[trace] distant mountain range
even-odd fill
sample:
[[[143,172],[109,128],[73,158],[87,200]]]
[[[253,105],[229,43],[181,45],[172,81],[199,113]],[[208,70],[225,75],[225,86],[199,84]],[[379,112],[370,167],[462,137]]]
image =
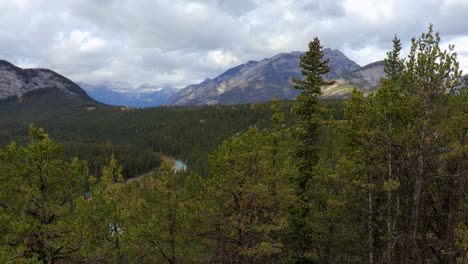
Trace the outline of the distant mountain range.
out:
[[[202,83],[189,85],[182,89],[178,90],[168,85],[160,86],[145,84],[138,87],[133,87],[129,84],[124,82],[104,82],[94,85],[79,82],[78,84],[92,97],[98,101],[111,105],[119,105],[139,107],[146,107],[162,105],[195,105],[218,104],[229,104],[270,101],[277,95],[282,99],[295,99],[300,92],[292,88],[292,78],[302,78],[299,63],[300,57],[305,54],[301,52],[292,52],[290,53],[281,53],[269,58],[259,61],[251,61],[229,69],[213,79],[206,78]],[[324,58],[329,59],[330,71],[324,78],[337,80],[335,85],[322,88],[323,97],[342,98],[349,96],[353,88],[360,88],[366,93],[374,90],[379,86],[380,78],[385,77],[383,60],[362,67],[348,58],[340,51],[326,48],[324,52]]]
[[[58,89],[68,96],[79,98],[84,101],[93,102],[97,101],[105,104],[138,107],[147,107],[163,105],[195,105],[218,104],[232,104],[270,101],[277,95],[282,99],[295,99],[300,92],[292,88],[292,78],[302,78],[299,61],[304,52],[292,52],[290,53],[281,53],[269,58],[258,61],[251,61],[229,69],[213,79],[207,79],[200,83],[189,85],[179,90],[169,85],[160,85],[144,84],[136,87],[124,82],[103,82],[95,84],[89,84],[81,82],[75,83],[59,74],[47,69],[22,69],[13,65],[9,62],[0,60],[0,100],[8,98],[20,98],[33,91],[51,88]],[[344,98],[350,95],[352,89],[357,88],[367,93],[376,89],[379,85],[380,79],[385,76],[383,60],[362,67],[348,58],[340,51],[326,48],[324,52],[324,57],[329,59],[330,71],[324,78],[336,80],[334,85],[322,88],[322,97]]]
[[[111,105],[117,105],[133,107],[148,107],[165,105],[168,99],[176,93],[177,89],[168,85],[160,86],[149,84],[143,84],[137,87],[133,87],[129,83],[121,82],[103,82],[96,84],[89,84],[82,82],[76,83],[87,92],[91,97],[100,102]]]

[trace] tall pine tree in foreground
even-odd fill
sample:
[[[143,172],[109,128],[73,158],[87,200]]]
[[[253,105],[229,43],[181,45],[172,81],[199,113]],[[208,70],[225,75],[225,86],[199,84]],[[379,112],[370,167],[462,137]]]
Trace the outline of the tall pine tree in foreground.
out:
[[[291,222],[292,228],[293,258],[299,261],[307,261],[312,255],[316,255],[316,252],[310,252],[314,247],[313,229],[308,221],[311,211],[315,204],[322,203],[310,193],[312,179],[314,178],[314,167],[318,162],[319,158],[316,144],[318,132],[317,131],[320,126],[322,121],[320,117],[323,112],[322,108],[318,105],[318,97],[321,93],[321,87],[333,84],[333,81],[325,81],[322,76],[329,72],[328,60],[324,60],[322,47],[318,38],[316,36],[309,44],[309,49],[300,59],[300,64],[303,79],[293,79],[294,83],[294,88],[300,90],[301,92],[297,99],[297,105],[295,110],[299,117],[293,133],[295,137],[297,146],[295,152],[298,164],[298,174],[295,178],[298,201],[297,205],[292,209]]]
[[[295,153],[299,161],[299,167],[300,175],[297,180],[301,192],[308,190],[308,181],[312,176],[313,167],[317,162],[319,158],[317,154],[316,140],[317,136],[317,130],[321,124],[321,115],[324,112],[318,103],[318,97],[321,93],[321,86],[331,85],[335,82],[323,80],[323,76],[330,71],[328,64],[329,60],[324,60],[322,47],[318,38],[316,37],[309,44],[309,50],[301,57],[300,62],[301,72],[304,78],[302,79],[293,79],[294,83],[293,87],[302,92],[297,98],[298,103],[295,110],[299,117],[295,130],[295,134],[298,145]]]

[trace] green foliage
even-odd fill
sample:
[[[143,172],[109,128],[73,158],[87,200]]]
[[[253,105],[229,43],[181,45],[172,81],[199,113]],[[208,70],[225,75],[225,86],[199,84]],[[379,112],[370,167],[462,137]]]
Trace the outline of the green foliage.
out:
[[[464,223],[459,223],[455,230],[457,235],[457,239],[456,244],[457,247],[461,252],[460,256],[458,256],[457,261],[457,263],[465,263],[468,259],[468,226]]]
[[[89,173],[84,165],[76,159],[66,162],[61,159],[61,147],[53,142],[43,130],[30,125],[29,130],[30,143],[23,147],[18,147],[13,143],[7,146],[5,150],[0,152],[0,181],[1,185],[0,200],[0,214],[1,218],[0,227],[1,232],[0,247],[2,262],[23,262],[27,263],[38,260],[45,263],[52,262],[65,257],[78,249],[69,239],[68,235],[70,228],[67,223],[73,218],[74,199],[83,195],[84,186]]]
[[[102,166],[106,164],[105,160],[110,154],[115,152],[115,156],[123,166],[124,178],[131,178],[150,171],[159,165],[158,153],[163,153],[184,161],[193,170],[205,177],[209,177],[208,155],[221,143],[236,133],[245,131],[249,126],[254,125],[261,127],[267,127],[271,113],[268,104],[264,103],[243,105],[220,106],[184,107],[162,107],[143,109],[130,109],[122,112],[118,107],[97,106],[93,111],[66,105],[60,106],[53,105],[49,108],[49,104],[39,105],[34,102],[25,102],[18,104],[13,101],[0,104],[0,144],[6,144],[15,139],[20,145],[27,141],[27,125],[32,122],[44,128],[54,139],[63,144],[65,158],[76,156],[89,162],[90,170],[96,175],[100,174]],[[282,103],[282,108],[287,119],[291,122],[290,102]],[[151,168],[150,164],[156,165]]]
[[[246,132],[223,143],[210,157],[213,177],[209,180],[205,198],[208,205],[206,215],[211,227],[207,235],[213,240],[211,261],[248,263],[257,262],[271,262],[280,259],[285,247],[283,237],[288,228],[287,217],[287,210],[294,201],[291,187],[288,182],[289,174],[293,172],[289,159],[281,145],[284,141],[277,141],[277,134],[262,133],[256,128],[251,127]]]
[[[307,181],[312,177],[312,170],[318,159],[316,144],[317,130],[321,124],[321,118],[323,113],[323,109],[318,103],[317,97],[320,93],[321,86],[333,84],[333,82],[323,80],[323,75],[329,72],[328,61],[323,59],[323,50],[317,37],[309,44],[309,49],[300,60],[300,64],[304,80],[294,79],[294,88],[300,90],[301,92],[297,99],[297,104],[294,111],[299,115],[294,133],[297,140],[297,150],[295,154],[299,161],[299,169],[300,175],[298,179],[299,191],[303,192],[307,191],[308,187]]]
[[[90,171],[93,175],[99,176],[111,153],[114,153],[116,158],[123,167],[123,175],[125,180],[151,171],[159,166],[161,162],[158,156],[162,153],[184,161],[190,169],[207,178],[209,174],[208,155],[220,144],[236,133],[241,133],[252,125],[262,128],[268,127],[272,111],[269,103],[261,103],[241,105],[192,106],[188,107],[161,107],[142,109],[128,109],[124,111],[117,107],[96,105],[94,110],[89,111],[82,105],[77,105],[73,102],[48,103],[47,98],[26,98],[21,104],[14,101],[0,103],[0,145],[5,145],[13,139],[20,144],[27,142],[27,125],[32,122],[44,128],[52,137],[63,145],[63,153],[65,158],[77,157],[83,160],[87,160]],[[327,118],[331,115],[338,120],[343,119],[344,102],[339,100],[322,100],[323,106],[329,110],[323,117]],[[293,102],[285,101],[280,103],[281,110],[284,114],[286,127],[293,123],[295,115],[291,110]]]
[[[197,228],[203,228],[196,221],[199,209],[199,204],[194,203],[193,200],[198,198],[197,194],[202,180],[199,176],[194,175],[190,175],[184,179],[181,178],[182,174],[175,174],[172,167],[172,164],[164,163],[159,172],[138,181],[140,196],[144,201],[143,205],[142,218],[136,227],[135,232],[140,240],[138,242],[141,252],[146,252],[146,259],[140,259],[140,262],[149,263],[164,263],[162,262],[173,263],[199,261],[203,258],[203,246],[202,239],[196,236]]]
[[[118,165],[116,160],[112,155],[108,165],[103,168],[102,175],[99,180],[93,177],[89,179],[90,188],[87,197],[81,197],[76,202],[76,210],[78,215],[72,222],[75,228],[72,237],[76,243],[80,243],[80,250],[73,256],[72,261],[92,263],[101,262],[124,263],[129,262],[134,245],[135,247],[131,231],[134,223],[140,215],[141,209],[141,200],[138,198],[136,189],[134,185],[125,183],[122,174],[122,167]]]
[[[467,186],[466,172],[462,170],[465,145],[467,111],[466,96],[466,88],[460,85],[460,73],[452,45],[448,51],[442,51],[439,45],[440,39],[438,33],[433,33],[432,24],[427,33],[423,33],[419,39],[413,39],[410,53],[406,61],[399,58],[401,47],[399,39],[394,39],[394,50],[388,53],[385,66],[387,78],[382,81],[382,86],[377,92],[365,98],[361,93],[355,91],[347,106],[347,123],[344,130],[347,137],[346,157],[357,168],[355,180],[361,187],[363,193],[367,193],[367,200],[362,200],[362,220],[367,216],[367,237],[365,241],[369,262],[381,260],[387,263],[421,263],[426,262],[453,263],[461,251],[455,249],[454,227],[465,219],[467,211],[461,206],[468,200],[463,186]]]
[[[327,197],[318,189],[320,179],[323,175],[317,165],[320,159],[318,144],[318,132],[322,124],[322,117],[326,110],[319,105],[318,97],[321,93],[321,87],[334,84],[334,81],[324,81],[323,76],[329,72],[328,60],[324,60],[322,48],[317,37],[309,43],[309,49],[300,60],[300,66],[302,70],[303,80],[294,79],[294,87],[302,92],[298,97],[295,111],[298,117],[293,133],[296,140],[295,156],[299,172],[293,177],[296,184],[296,194],[299,198],[296,206],[291,210],[292,242],[293,246],[291,254],[296,261],[328,261],[322,257],[330,253],[328,245],[322,248],[323,239],[330,239],[329,233],[333,231],[333,227],[321,225],[327,221],[321,215],[326,209]],[[327,230],[317,230],[323,228]]]
[[[125,144],[120,144],[104,143],[106,144],[88,143],[68,142],[63,144],[63,155],[65,159],[76,157],[82,160],[86,160],[91,174],[97,177],[101,175],[103,168],[107,165],[109,156],[113,155],[122,167],[122,174],[125,180],[148,172],[155,169],[161,165],[161,159],[160,154],[147,147],[141,147]]]

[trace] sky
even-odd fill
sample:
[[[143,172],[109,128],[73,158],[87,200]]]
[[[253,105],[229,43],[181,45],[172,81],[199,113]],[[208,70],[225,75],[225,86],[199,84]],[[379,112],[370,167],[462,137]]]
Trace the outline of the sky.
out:
[[[410,39],[419,36],[427,30],[429,23],[433,23],[435,30],[440,32],[444,48],[453,43],[463,72],[468,72],[468,0],[211,0],[0,0],[0,58],[24,68],[38,67],[51,69],[75,81],[94,83],[105,81],[124,81],[136,86],[145,83],[182,87],[186,85],[199,82],[206,78],[213,78],[231,67],[253,60],[259,60],[273,56],[279,52],[305,51],[310,40],[317,35],[324,47],[337,49],[362,66],[384,58],[387,51],[391,49],[391,41],[395,34],[401,39],[405,53],[409,49]]]

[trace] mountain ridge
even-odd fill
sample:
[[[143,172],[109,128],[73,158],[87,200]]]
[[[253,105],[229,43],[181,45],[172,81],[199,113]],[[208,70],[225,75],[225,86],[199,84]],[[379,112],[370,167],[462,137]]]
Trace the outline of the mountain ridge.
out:
[[[164,105],[202,105],[252,103],[270,101],[277,95],[280,99],[291,100],[296,98],[300,92],[292,87],[294,78],[301,79],[302,77],[299,61],[304,52],[294,51],[287,53],[279,53],[271,57],[257,61],[251,60],[226,70],[219,75],[212,79],[208,78],[197,84],[191,84],[179,90],[169,85],[154,85],[146,83],[136,87],[124,82],[114,82],[106,81],[95,84],[89,84],[82,82],[75,83],[63,76],[51,70],[39,68],[29,69],[22,69],[5,60],[0,60],[0,101],[10,97],[20,99],[23,95],[39,89],[54,88],[62,90],[69,96],[74,96],[89,101],[99,102],[110,105],[137,107],[150,107]],[[329,59],[330,72],[323,77],[337,81],[333,86],[322,87],[322,97],[343,98],[348,97],[354,88],[361,89],[366,94],[375,90],[379,85],[381,78],[385,76],[383,60],[371,63],[362,67],[348,58],[341,51],[327,48],[323,50],[325,59]]]
[[[197,84],[191,84],[180,90],[168,100],[168,105],[193,105],[216,104],[227,104],[244,103],[268,101],[278,95],[280,99],[293,99],[299,95],[299,91],[295,90],[291,87],[292,83],[292,78],[302,78],[299,59],[305,52],[293,51],[294,52],[276,54],[275,56],[258,61],[250,61],[227,70],[216,77],[212,79],[206,79],[202,82]],[[359,65],[345,56],[341,51],[327,48],[324,51],[324,58],[329,60],[330,72],[324,76],[327,79],[333,79],[343,74],[361,69]]]

